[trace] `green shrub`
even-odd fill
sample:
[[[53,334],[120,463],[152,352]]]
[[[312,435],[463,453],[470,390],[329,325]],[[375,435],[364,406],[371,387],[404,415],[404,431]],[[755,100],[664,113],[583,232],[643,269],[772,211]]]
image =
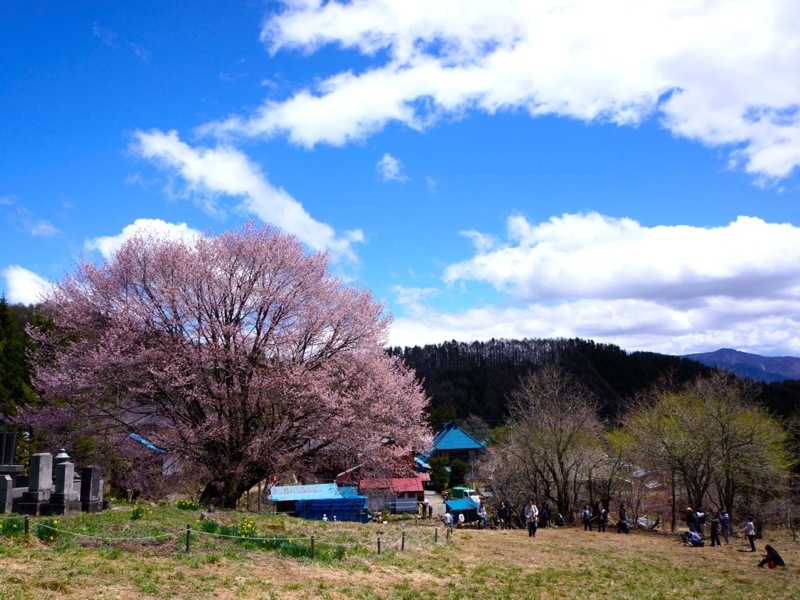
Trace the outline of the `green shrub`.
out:
[[[145,505],[139,504],[138,503],[134,505],[131,514],[131,520],[139,520],[151,514],[152,514],[152,509]]]
[[[24,517],[12,517],[10,518],[6,518],[0,521],[0,534],[4,537],[13,537],[21,535],[24,533]]]
[[[34,524],[33,530],[35,535],[41,540],[46,542],[50,542],[54,541],[58,538],[59,534],[58,526],[59,520],[55,518],[46,518]]]
[[[199,510],[200,506],[199,501],[192,499],[185,499],[183,500],[179,500],[174,503],[176,507],[181,510]]]

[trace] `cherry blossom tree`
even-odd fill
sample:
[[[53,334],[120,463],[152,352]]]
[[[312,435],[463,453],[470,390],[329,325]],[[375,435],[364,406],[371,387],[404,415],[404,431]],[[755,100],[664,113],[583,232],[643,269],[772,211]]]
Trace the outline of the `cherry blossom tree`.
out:
[[[191,240],[168,239],[149,232],[129,240],[104,264],[85,262],[50,291],[43,305],[54,325],[31,332],[38,345],[35,382],[45,407],[27,412],[29,423],[47,424],[47,419],[79,415],[85,433],[136,433],[206,469],[229,506],[258,480],[280,473],[304,471],[317,462],[336,468],[384,469],[400,466],[413,450],[430,444],[423,411],[428,402],[411,371],[384,351],[390,319],[368,291],[341,282],[329,272],[326,254],[306,254],[298,241],[271,228],[248,224],[240,230]]]

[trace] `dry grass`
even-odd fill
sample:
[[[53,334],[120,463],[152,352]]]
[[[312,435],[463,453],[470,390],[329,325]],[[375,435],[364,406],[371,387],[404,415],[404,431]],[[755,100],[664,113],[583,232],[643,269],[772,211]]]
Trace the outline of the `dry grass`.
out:
[[[687,548],[672,535],[633,533],[629,535],[588,533],[578,529],[541,530],[533,540],[523,531],[456,531],[448,543],[439,528],[439,543],[433,544],[433,528],[402,523],[383,525],[328,524],[290,521],[276,524],[281,529],[313,533],[318,540],[362,541],[366,546],[350,546],[344,559],[325,562],[286,558],[269,551],[247,549],[228,541],[197,538],[189,555],[183,553],[181,539],[155,544],[116,543],[112,545],[91,542],[85,547],[61,535],[61,541],[50,545],[31,538],[0,538],[0,595],[1,599],[44,598],[278,598],[283,599],[482,598],[800,598],[800,545],[788,537],[759,541],[759,547],[772,542],[781,552],[789,568],[772,570],[755,568],[760,556],[741,551],[739,540],[721,548]],[[376,533],[383,530],[383,554],[376,555]],[[406,551],[399,551],[400,532],[407,532]],[[276,521],[263,518],[264,529],[275,529]]]

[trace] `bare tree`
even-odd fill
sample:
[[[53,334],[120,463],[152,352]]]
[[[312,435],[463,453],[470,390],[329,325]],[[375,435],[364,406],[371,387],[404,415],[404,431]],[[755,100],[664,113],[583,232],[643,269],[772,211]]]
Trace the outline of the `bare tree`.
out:
[[[504,458],[517,472],[516,483],[528,486],[528,494],[552,501],[566,518],[573,519],[573,509],[588,480],[590,470],[597,465],[601,444],[602,424],[598,416],[598,404],[592,393],[575,377],[555,366],[547,366],[523,377],[509,399],[509,428],[507,436],[495,448],[495,454]]]

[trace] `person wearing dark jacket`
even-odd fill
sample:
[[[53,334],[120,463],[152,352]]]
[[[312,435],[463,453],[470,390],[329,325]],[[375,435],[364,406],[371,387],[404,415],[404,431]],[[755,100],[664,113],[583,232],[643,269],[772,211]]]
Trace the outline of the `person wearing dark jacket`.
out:
[[[694,511],[691,507],[687,507],[686,512],[687,517],[686,518],[689,531],[694,532],[699,532],[699,518],[696,511]]]
[[[766,564],[769,568],[780,567],[786,567],[785,563],[777,551],[770,545],[765,546],[766,553],[763,557],[763,559],[758,565],[758,567],[763,568]]]
[[[718,511],[709,516],[710,531],[711,539],[711,546],[721,546],[720,535],[720,516]]]
[[[627,519],[627,513],[624,502],[619,507],[619,519],[617,525],[617,533],[629,533],[629,527]]]

